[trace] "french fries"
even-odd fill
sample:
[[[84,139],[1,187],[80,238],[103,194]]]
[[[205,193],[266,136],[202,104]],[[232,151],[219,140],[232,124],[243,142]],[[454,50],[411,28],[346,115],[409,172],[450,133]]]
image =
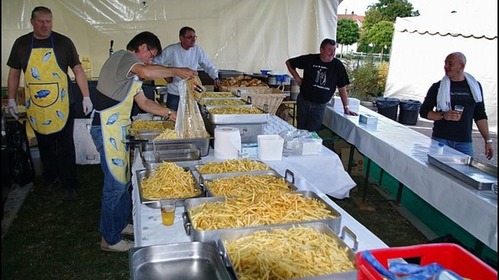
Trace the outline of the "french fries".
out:
[[[210,114],[262,114],[263,112],[259,109],[255,107],[222,107],[218,108],[212,108],[208,110]]]
[[[130,130],[131,135],[136,135],[137,132],[145,130],[162,131],[168,129],[173,129],[175,125],[175,123],[170,121],[162,121],[142,120],[137,120],[132,122]]]
[[[219,162],[209,162],[201,166],[197,169],[200,174],[210,174],[229,173],[236,172],[257,171],[261,171],[270,170],[270,167],[266,164],[262,162],[257,161],[248,159],[234,159],[230,160],[227,160]]]
[[[170,129],[166,129],[159,135],[154,138],[154,140],[162,140],[175,139],[179,139],[179,135],[178,134],[175,130]]]
[[[267,231],[257,231],[251,234],[232,241],[223,241],[226,249],[239,279],[257,280],[302,278],[334,273],[346,272],[355,270],[354,264],[347,256],[347,246],[343,249],[333,237],[312,228],[297,226],[287,229],[274,229]]]
[[[226,197],[226,201],[220,201],[212,203],[204,203],[188,210],[190,215],[192,226],[198,230],[213,230],[275,224],[299,222],[335,218],[335,215],[328,210],[326,204],[317,199],[304,197],[299,193],[284,192],[274,190],[267,192],[264,196],[253,193],[249,193],[234,197]]]
[[[163,164],[159,165],[151,176],[142,179],[141,184],[143,197],[147,199],[178,198],[186,198],[195,197],[201,194],[201,190],[196,187],[196,184],[192,174],[176,164],[172,162],[164,162]]]
[[[215,179],[207,182],[205,185],[211,192],[214,196],[237,196],[246,195],[249,193],[253,193],[256,195],[265,195],[271,191],[290,191],[289,186],[284,178],[281,178],[270,175],[244,175],[232,177]]]

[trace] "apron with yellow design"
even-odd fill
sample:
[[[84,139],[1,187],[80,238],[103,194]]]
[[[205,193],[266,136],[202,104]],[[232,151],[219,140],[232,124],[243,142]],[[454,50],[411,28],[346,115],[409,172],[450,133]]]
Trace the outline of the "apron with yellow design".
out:
[[[68,83],[66,74],[58,65],[53,47],[53,39],[51,36],[52,48],[32,48],[25,75],[25,85],[27,114],[30,124],[35,131],[42,134],[51,134],[62,130],[67,121],[69,113]],[[32,39],[32,47],[33,45],[33,37]]]
[[[131,124],[130,117],[130,113],[132,109],[134,97],[137,92],[141,90],[142,82],[140,81],[135,81],[127,94],[125,99],[119,103],[113,106],[99,112],[100,116],[102,131],[103,143],[106,163],[111,173],[116,180],[126,185],[130,180],[130,171],[129,164],[130,160],[129,153],[129,145],[125,144],[122,140],[126,139],[129,133],[129,129]]]

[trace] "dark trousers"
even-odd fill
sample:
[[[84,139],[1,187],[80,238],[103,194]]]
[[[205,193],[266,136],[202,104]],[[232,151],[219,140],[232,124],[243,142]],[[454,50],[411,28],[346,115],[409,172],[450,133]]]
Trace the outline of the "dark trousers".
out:
[[[303,129],[307,130],[311,132],[316,132],[320,130],[323,120],[324,112],[327,104],[324,104],[313,102],[304,99],[300,93],[297,98],[297,129]]]
[[[36,132],[35,133],[37,139],[40,157],[43,167],[43,176],[46,184],[50,184],[59,178],[61,186],[65,189],[77,189],[76,168],[76,161],[75,148],[73,136],[74,124],[74,110],[71,104],[67,122],[65,126],[61,131],[47,135]]]

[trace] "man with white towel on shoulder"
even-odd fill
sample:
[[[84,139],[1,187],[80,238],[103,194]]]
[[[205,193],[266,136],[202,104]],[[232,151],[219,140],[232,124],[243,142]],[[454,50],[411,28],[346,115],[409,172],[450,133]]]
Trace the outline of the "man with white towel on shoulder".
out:
[[[473,156],[472,129],[474,120],[480,133],[484,139],[485,151],[485,155],[489,160],[493,157],[494,151],[494,146],[489,134],[488,121],[484,104],[482,87],[478,81],[472,76],[464,71],[466,63],[466,57],[461,52],[455,52],[450,54],[446,57],[444,67],[445,75],[442,80],[433,84],[430,88],[420,109],[420,117],[435,121],[431,138],[466,154]]]

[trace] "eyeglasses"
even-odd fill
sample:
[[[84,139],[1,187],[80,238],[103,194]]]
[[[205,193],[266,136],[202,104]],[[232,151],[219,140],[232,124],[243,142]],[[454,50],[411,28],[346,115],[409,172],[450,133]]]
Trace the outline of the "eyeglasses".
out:
[[[147,46],[147,50],[148,50],[150,54],[150,58],[153,59],[155,56],[152,52],[150,48]]]
[[[193,39],[197,39],[198,38],[197,35],[193,35],[195,36],[181,36],[189,40]]]

